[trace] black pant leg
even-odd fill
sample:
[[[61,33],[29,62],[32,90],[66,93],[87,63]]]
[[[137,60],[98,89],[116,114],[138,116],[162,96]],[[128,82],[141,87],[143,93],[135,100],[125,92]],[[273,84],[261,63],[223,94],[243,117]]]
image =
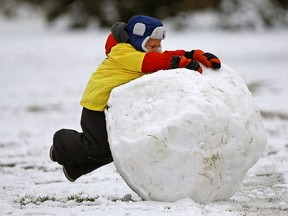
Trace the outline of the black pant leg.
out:
[[[85,108],[83,108],[81,120],[81,126],[84,134],[83,141],[85,147],[87,152],[87,154],[90,158],[91,159],[96,161],[106,159],[107,157],[111,157],[111,153],[108,141],[106,126],[105,112],[95,111],[89,110]]]
[[[66,129],[61,129],[54,134],[53,142],[54,152],[54,156],[57,162],[62,165],[67,164],[73,164],[78,163],[85,162],[87,156],[85,152],[85,149],[82,142],[84,135],[83,133],[80,133],[74,130]]]
[[[83,108],[81,120],[81,124],[83,132],[84,133],[80,133],[74,130],[62,129],[56,132],[54,136],[54,156],[56,160],[59,164],[63,165],[75,176],[80,176],[84,174],[88,173],[100,167],[113,161],[110,150],[107,136],[105,114],[104,112],[93,111]]]

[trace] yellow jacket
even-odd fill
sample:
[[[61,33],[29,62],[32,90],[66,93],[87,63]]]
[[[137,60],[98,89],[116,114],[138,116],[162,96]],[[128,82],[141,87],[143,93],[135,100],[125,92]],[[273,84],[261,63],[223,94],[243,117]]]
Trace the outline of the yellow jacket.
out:
[[[107,106],[107,102],[109,98],[112,89],[128,82],[142,76],[144,74],[141,70],[143,60],[145,56],[144,52],[137,51],[133,46],[128,43],[117,43],[111,50],[108,56],[99,66],[96,71],[92,74],[90,79],[83,94],[80,104],[84,107],[91,110],[98,111],[104,111]]]

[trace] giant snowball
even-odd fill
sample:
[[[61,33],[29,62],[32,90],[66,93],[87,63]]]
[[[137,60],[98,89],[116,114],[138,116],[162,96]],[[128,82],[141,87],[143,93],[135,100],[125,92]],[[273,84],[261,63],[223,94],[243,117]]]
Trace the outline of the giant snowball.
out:
[[[259,112],[253,102],[251,94],[242,78],[235,72],[227,66],[223,65],[221,69],[216,71],[205,69],[202,74],[186,69],[178,69],[162,71],[147,75],[116,88],[112,92],[108,103],[109,107],[106,113],[108,136],[111,150],[117,170],[131,188],[141,197],[145,200],[168,201],[174,201],[184,198],[189,198],[199,202],[203,202],[228,199],[238,190],[247,172],[257,161],[260,157],[266,144],[266,135]]]

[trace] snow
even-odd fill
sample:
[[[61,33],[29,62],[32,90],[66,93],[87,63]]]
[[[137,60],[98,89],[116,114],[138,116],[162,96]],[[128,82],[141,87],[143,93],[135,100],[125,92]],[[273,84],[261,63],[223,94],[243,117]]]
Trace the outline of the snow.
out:
[[[166,70],[144,76],[112,90],[108,104],[109,108],[106,113],[109,141],[115,165],[120,174],[132,189],[145,200],[174,201],[188,197],[195,201],[204,202],[228,199],[238,190],[247,172],[261,156],[266,145],[266,135],[258,109],[253,102],[253,98],[242,78],[229,67],[223,64],[220,70],[213,70],[204,68],[203,74],[185,69]]]
[[[37,20],[33,22],[9,22],[0,20],[0,122],[0,215],[145,215],[156,216],[163,215],[211,215],[215,216],[246,215],[287,215],[288,207],[288,123],[287,80],[288,82],[287,62],[288,54],[287,31],[259,32],[202,32],[192,31],[180,32],[170,31],[162,46],[167,49],[175,49],[179,48],[190,49],[200,48],[216,54],[228,65],[240,73],[252,91],[254,100],[263,115],[264,125],[267,135],[267,146],[261,158],[248,172],[236,194],[226,201],[210,202],[202,205],[187,198],[172,202],[142,201],[140,197],[129,188],[117,172],[113,163],[99,169],[81,178],[74,183],[68,182],[63,175],[61,167],[50,161],[48,154],[54,132],[62,127],[80,130],[79,124],[81,109],[79,101],[90,75],[105,57],[104,44],[108,31],[100,30],[91,30],[84,32],[66,32],[42,27]],[[121,199],[128,194],[132,196],[130,202],[125,202]]]

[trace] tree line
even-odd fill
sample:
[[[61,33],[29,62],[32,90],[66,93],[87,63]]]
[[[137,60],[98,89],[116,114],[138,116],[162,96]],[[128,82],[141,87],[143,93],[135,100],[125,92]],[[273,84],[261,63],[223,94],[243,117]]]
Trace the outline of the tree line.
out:
[[[62,17],[68,17],[71,28],[85,28],[92,22],[96,22],[102,27],[106,27],[111,26],[114,22],[119,21],[127,22],[130,17],[136,14],[141,14],[156,17],[160,19],[170,18],[184,14],[202,11],[212,11],[217,13],[225,19],[234,13],[243,11],[243,15],[245,15],[245,2],[252,4],[254,11],[263,21],[268,27],[274,25],[275,21],[282,22],[288,25],[287,17],[288,1],[286,0],[212,0],[177,0],[147,0],[143,1],[137,0],[0,0],[0,12],[5,16],[10,17],[17,16],[18,8],[29,7],[45,16],[47,22],[52,23]],[[263,9],[263,2],[267,2]]]

